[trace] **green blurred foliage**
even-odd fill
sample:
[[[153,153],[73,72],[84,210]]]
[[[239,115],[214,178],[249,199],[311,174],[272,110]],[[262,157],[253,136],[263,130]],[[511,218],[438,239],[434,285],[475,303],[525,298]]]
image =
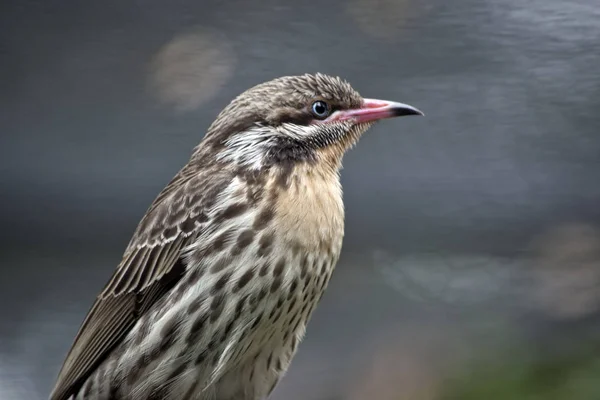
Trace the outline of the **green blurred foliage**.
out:
[[[443,391],[442,400],[507,400],[589,400],[600,399],[600,354],[598,344],[579,345],[579,349],[560,355],[536,354],[529,349],[520,348],[509,351],[486,360],[480,360],[458,376],[450,380]]]

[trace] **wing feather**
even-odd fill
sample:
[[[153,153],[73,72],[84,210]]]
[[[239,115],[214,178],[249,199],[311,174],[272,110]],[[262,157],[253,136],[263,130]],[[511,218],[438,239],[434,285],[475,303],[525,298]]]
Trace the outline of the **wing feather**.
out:
[[[88,377],[110,353],[125,337],[143,314],[149,310],[155,303],[179,281],[185,272],[185,267],[181,258],[182,249],[191,241],[202,227],[202,224],[192,224],[194,230],[186,232],[181,228],[184,224],[190,227],[190,219],[194,219],[194,213],[207,212],[214,203],[217,193],[228,184],[226,178],[219,179],[220,174],[208,171],[201,175],[198,168],[190,168],[188,164],[165,188],[153,203],[140,223],[119,265],[89,311],[78,333],[59,374],[56,385],[50,397],[51,400],[65,400],[78,391]]]

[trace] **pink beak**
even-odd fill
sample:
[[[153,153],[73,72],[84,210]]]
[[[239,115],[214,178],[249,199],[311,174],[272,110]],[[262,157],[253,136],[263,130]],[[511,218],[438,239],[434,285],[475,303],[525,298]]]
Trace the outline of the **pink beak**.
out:
[[[375,121],[387,118],[391,118],[400,116],[415,115],[419,115],[424,116],[424,113],[412,106],[403,103],[374,99],[364,99],[362,106],[360,108],[336,111],[325,121],[352,121],[356,123],[362,123]]]

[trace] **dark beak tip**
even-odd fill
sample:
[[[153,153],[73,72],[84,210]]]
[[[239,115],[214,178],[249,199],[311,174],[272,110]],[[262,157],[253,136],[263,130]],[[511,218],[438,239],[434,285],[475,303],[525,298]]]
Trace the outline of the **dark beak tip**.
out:
[[[397,117],[404,116],[416,115],[417,116],[425,116],[425,114],[421,111],[417,109],[413,108],[395,108],[393,112],[393,116]]]

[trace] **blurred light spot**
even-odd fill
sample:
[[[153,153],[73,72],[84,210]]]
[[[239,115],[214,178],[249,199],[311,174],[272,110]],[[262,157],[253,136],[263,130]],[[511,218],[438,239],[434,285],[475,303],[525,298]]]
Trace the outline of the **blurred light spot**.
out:
[[[377,342],[375,351],[362,364],[363,368],[355,384],[350,386],[349,395],[345,397],[351,400],[369,400],[373,399],[384,400],[408,399],[415,400],[438,400],[442,383],[448,370],[452,366],[456,367],[461,356],[454,333],[448,326],[440,326],[413,324],[414,325],[395,328],[382,335]]]
[[[37,397],[33,383],[27,376],[26,378],[27,373],[23,367],[23,365],[13,360],[9,360],[7,355],[2,354],[0,360],[0,399],[5,400],[32,399],[36,399]]]
[[[414,16],[417,12],[416,4],[412,4],[415,0],[353,0],[347,4],[347,11],[356,22],[361,30],[368,35],[378,39],[384,39],[388,40],[393,39],[399,36],[408,19]]]
[[[533,284],[531,295],[536,305],[546,312],[556,317],[563,318],[580,318],[599,310],[600,302],[600,231],[595,227],[585,224],[568,224],[554,229],[542,235],[534,241],[532,246],[535,256],[532,271]]]
[[[198,31],[179,35],[160,49],[151,62],[151,83],[161,101],[171,106],[176,110],[182,112],[194,110],[216,95],[223,85],[231,78],[235,64],[235,55],[232,47],[225,39],[216,33],[203,31]]]
[[[510,289],[512,276],[522,263],[518,260],[482,255],[453,255],[419,254],[397,257],[378,250],[374,255],[376,267],[384,277],[384,281],[405,297],[415,302],[470,305],[492,301],[507,293]]]

